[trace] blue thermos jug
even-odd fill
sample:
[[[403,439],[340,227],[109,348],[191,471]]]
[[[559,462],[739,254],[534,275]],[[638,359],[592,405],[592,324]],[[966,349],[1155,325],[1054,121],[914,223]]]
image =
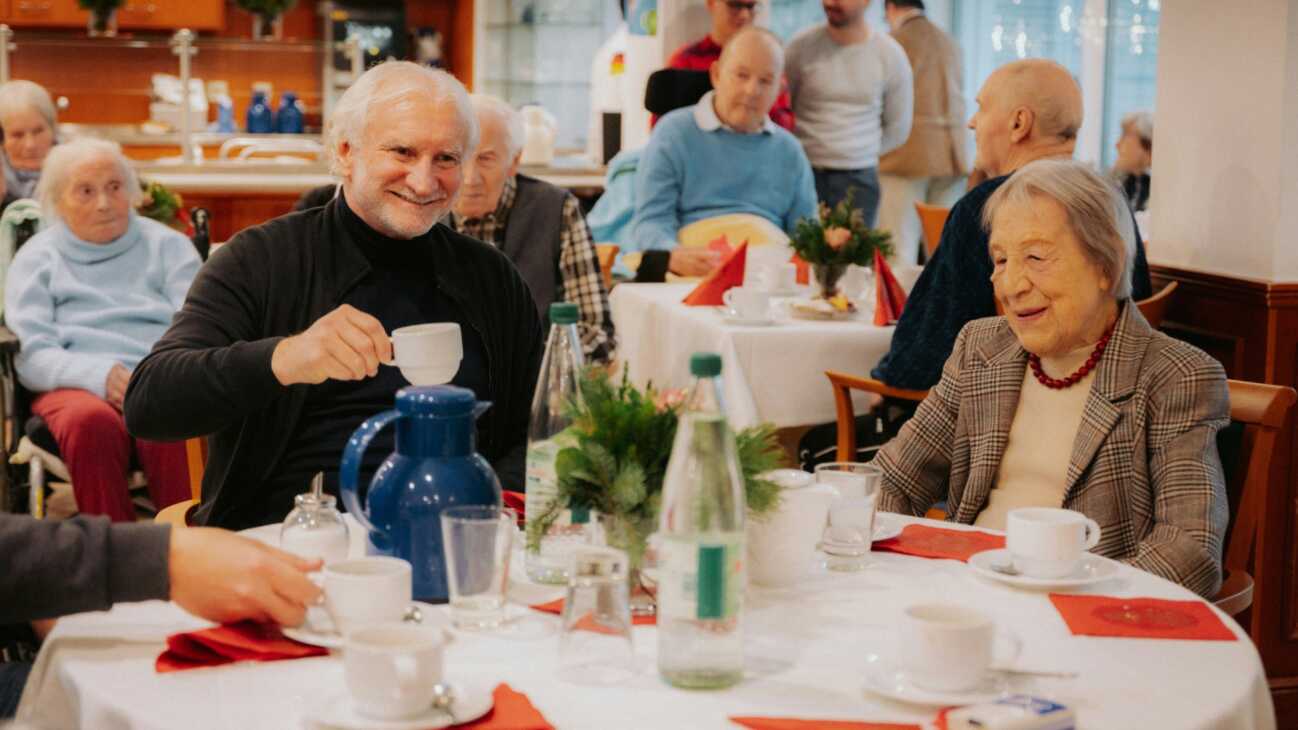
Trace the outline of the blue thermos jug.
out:
[[[259,90],[253,92],[252,100],[246,112],[246,131],[251,134],[258,133],[272,133],[274,129],[274,116],[264,92]]]
[[[352,434],[343,452],[339,478],[341,498],[346,508],[368,532],[368,554],[400,557],[412,563],[414,598],[445,603],[448,592],[440,519],[442,510],[457,505],[501,505],[501,488],[492,467],[475,450],[475,421],[491,404],[477,401],[471,390],[449,385],[404,387],[396,394],[396,408],[371,417]],[[357,486],[363,453],[377,432],[396,421],[396,450],[385,459],[372,477],[363,509],[358,498]]]

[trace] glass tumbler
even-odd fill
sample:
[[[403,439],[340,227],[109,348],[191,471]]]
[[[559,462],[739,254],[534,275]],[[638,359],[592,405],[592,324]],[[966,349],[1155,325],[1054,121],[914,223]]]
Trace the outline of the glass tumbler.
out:
[[[631,628],[632,624],[628,591],[628,559],[625,551],[609,547],[582,547],[574,551],[568,587],[563,609],[559,653],[561,678],[578,684],[609,685],[624,682],[636,674]]]
[[[451,618],[456,627],[469,630],[493,630],[504,624],[509,565],[516,529],[517,516],[514,510],[500,506],[453,506],[441,512],[443,543],[447,572]]]
[[[879,468],[870,464],[857,462],[835,462],[815,466],[816,482],[834,487],[838,494],[831,502],[827,526],[820,548],[828,555],[827,568],[838,571],[855,571],[865,569],[872,546],[874,519],[882,473]]]

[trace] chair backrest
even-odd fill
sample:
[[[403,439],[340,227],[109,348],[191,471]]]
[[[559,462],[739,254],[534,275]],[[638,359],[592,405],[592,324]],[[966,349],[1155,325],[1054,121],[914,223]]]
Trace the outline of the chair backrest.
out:
[[[770,244],[786,244],[789,239],[787,234],[777,226],[761,216],[749,213],[730,213],[711,217],[693,222],[679,229],[677,236],[679,244],[684,247],[704,247],[724,235],[731,246],[737,246],[746,240],[750,248]]]
[[[606,291],[611,290],[613,281],[612,280],[613,267],[620,249],[619,245],[613,244],[596,244],[595,247],[601,271],[602,277]]]
[[[914,204],[920,219],[922,230],[926,255],[931,258],[939,244],[943,229],[950,212],[950,208],[926,204],[918,201]]]
[[[202,261],[206,261],[209,257],[211,248],[210,231],[210,213],[206,208],[196,207],[191,209],[190,214],[194,233],[190,238]]]
[[[914,404],[924,400],[929,391],[924,390],[911,390],[894,388],[874,379],[850,375],[834,371],[824,371],[834,389],[838,441],[836,458],[840,461],[855,461],[857,451],[855,421],[855,411],[851,395],[851,390],[859,390],[879,395],[884,401],[891,400]]]
[[[1273,479],[1273,455],[1298,395],[1293,388],[1231,379],[1228,383],[1230,402],[1230,415],[1232,422],[1242,425],[1237,447],[1222,455],[1226,476],[1228,497],[1232,507],[1232,521],[1227,533],[1224,565],[1230,569],[1248,569],[1253,556],[1259,523],[1267,501],[1267,493],[1272,484],[1283,486],[1282,480]]]
[[[651,73],[647,81],[645,95],[645,108],[653,114],[660,116],[676,109],[696,104],[703,95],[713,88],[708,71],[665,68]]]
[[[1164,318],[1173,294],[1179,285],[1177,281],[1171,281],[1163,287],[1164,288],[1147,299],[1136,302],[1141,313],[1154,329],[1159,329]]]

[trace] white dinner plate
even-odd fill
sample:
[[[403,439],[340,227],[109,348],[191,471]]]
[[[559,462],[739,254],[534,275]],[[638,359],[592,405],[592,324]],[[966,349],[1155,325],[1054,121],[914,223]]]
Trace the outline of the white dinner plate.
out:
[[[446,727],[478,719],[491,710],[494,702],[494,687],[481,683],[452,681],[448,683],[454,691],[454,698],[450,709],[454,718],[439,710],[431,709],[414,717],[401,720],[377,720],[364,716],[357,711],[349,694],[344,692],[310,708],[306,717],[319,725],[331,728],[344,728],[350,730],[421,730]]]
[[[993,701],[1008,692],[1008,683],[1003,675],[990,670],[980,684],[969,690],[959,692],[930,690],[917,686],[906,672],[899,669],[878,654],[872,654],[867,657],[864,689],[875,694],[908,704],[936,707],[976,704]]]
[[[1059,578],[1041,578],[1022,575],[1008,575],[992,569],[991,565],[1008,565],[1012,562],[1008,549],[996,549],[977,553],[969,558],[968,564],[975,573],[988,579],[1021,588],[1035,589],[1075,588],[1094,584],[1115,577],[1119,572],[1119,564],[1109,559],[1089,553],[1085,553],[1073,573]]]
[[[282,628],[282,632],[286,637],[302,643],[332,649],[341,649],[345,642],[345,637],[336,631],[325,631],[304,622],[303,626]],[[408,618],[409,622],[432,627],[440,627],[447,641],[452,639],[451,625],[444,612],[435,605],[423,602],[415,601],[412,605],[418,609],[417,618]],[[329,621],[322,608],[317,611],[324,621]],[[314,609],[311,614],[317,614]]]

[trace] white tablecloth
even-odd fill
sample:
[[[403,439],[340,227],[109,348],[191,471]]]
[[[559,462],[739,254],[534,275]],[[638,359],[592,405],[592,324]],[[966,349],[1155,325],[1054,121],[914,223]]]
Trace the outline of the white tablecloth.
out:
[[[1044,593],[1018,591],[978,578],[962,563],[876,553],[868,570],[852,574],[817,573],[796,591],[749,590],[745,620],[747,679],[729,690],[709,692],[675,690],[662,683],[655,673],[656,629],[636,626],[634,640],[644,671],[628,685],[611,688],[575,686],[557,678],[557,617],[524,610],[527,639],[460,634],[447,650],[447,676],[487,684],[503,681],[524,692],[557,728],[729,728],[728,715],[758,715],[928,723],[936,712],[884,700],[862,690],[866,656],[891,652],[895,620],[904,606],[921,601],[949,601],[986,610],[1024,641],[1018,668],[1078,672],[1074,679],[1023,678],[1010,688],[1059,701],[1079,712],[1078,728],[1100,730],[1174,728],[1179,730],[1275,728],[1274,711],[1257,650],[1235,623],[1222,615],[1241,640],[1226,642],[1072,637]],[[304,710],[345,692],[340,659],[334,656],[260,664],[250,663],[159,675],[152,670],[166,634],[203,625],[170,603],[148,602],[62,619],[42,650],[17,715],[35,727],[160,730],[172,728],[258,730],[302,727]],[[1091,592],[1109,595],[1193,599],[1189,591],[1124,565],[1118,578],[1092,587]]]
[[[641,386],[650,381],[660,388],[680,388],[690,384],[688,364],[691,353],[707,350],[719,352],[723,359],[723,396],[731,423],[741,428],[768,421],[779,427],[799,426],[833,421],[836,415],[832,392],[824,371],[832,369],[865,376],[889,349],[894,327],[875,327],[867,318],[842,321],[811,321],[780,318],[773,326],[736,326],[726,323],[717,307],[690,307],[680,303],[693,284],[621,284],[614,288],[609,299],[618,340],[618,359],[627,365],[632,380]],[[858,410],[864,407],[864,395],[855,394]]]

